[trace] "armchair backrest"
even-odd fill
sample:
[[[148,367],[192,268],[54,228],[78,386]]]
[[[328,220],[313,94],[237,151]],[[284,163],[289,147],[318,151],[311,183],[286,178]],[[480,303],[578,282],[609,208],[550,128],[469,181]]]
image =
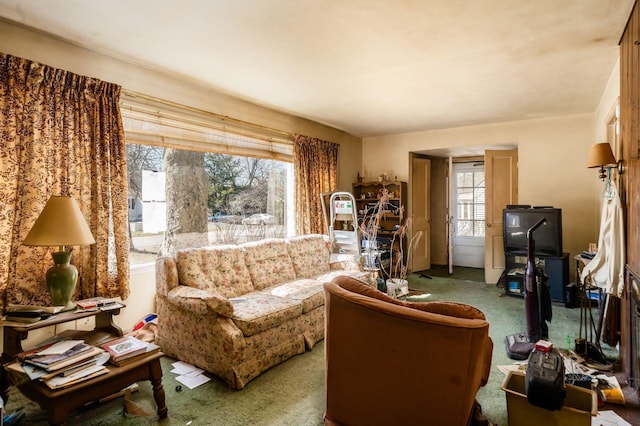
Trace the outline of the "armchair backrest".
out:
[[[325,285],[325,327],[326,401],[325,424],[374,425],[400,424],[405,425],[466,425],[471,415],[477,390],[488,380],[493,345],[488,335],[489,325],[481,311],[468,305],[443,302],[414,303],[397,301],[351,277],[340,277]]]

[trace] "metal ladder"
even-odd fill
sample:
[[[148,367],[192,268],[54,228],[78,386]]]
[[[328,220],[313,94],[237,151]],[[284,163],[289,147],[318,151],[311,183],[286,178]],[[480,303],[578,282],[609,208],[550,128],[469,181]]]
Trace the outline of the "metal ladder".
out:
[[[358,225],[358,221],[357,208],[354,196],[348,192],[335,192],[331,194],[329,203],[330,209],[330,214],[328,224],[329,235],[332,242],[332,253],[339,254],[348,254],[360,256],[361,249],[360,235]],[[342,226],[338,230],[337,226]]]

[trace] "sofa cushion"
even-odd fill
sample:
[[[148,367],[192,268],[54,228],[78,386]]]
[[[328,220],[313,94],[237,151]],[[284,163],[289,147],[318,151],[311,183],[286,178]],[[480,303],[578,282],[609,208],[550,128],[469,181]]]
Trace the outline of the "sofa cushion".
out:
[[[241,299],[234,302],[234,314],[231,318],[245,336],[250,336],[280,325],[302,315],[302,302],[298,300],[283,298],[264,293],[256,292],[243,295]]]
[[[330,270],[330,266],[329,262],[330,256],[330,252],[327,246],[324,236],[319,234],[312,234],[293,237],[287,239],[287,248],[297,278],[310,278]]]
[[[212,312],[230,318],[233,314],[233,305],[230,300],[221,296],[214,292],[199,289],[187,286],[178,286],[170,291],[167,296],[167,300],[186,310],[202,315],[208,314]]]
[[[274,296],[296,300],[302,302],[302,312],[306,313],[324,304],[324,295],[322,283],[313,279],[298,279],[272,287],[263,291]]]
[[[255,290],[261,290],[274,285],[291,280],[295,278],[295,273],[287,249],[287,245],[283,239],[268,239],[259,241],[245,243],[240,246],[244,250],[245,262]]]
[[[176,251],[176,260],[180,284],[209,291],[213,291],[227,298],[240,296],[254,290],[252,285],[251,278],[245,264],[244,253],[237,245],[223,245],[221,246],[195,248]]]

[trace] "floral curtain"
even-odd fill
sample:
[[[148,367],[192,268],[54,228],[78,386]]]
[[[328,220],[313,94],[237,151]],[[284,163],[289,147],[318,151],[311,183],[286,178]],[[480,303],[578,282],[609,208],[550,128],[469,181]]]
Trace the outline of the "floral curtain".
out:
[[[338,144],[304,136],[296,135],[294,142],[294,153],[296,198],[295,202],[298,234],[321,233],[327,233],[323,222],[322,193],[335,191],[337,183]]]
[[[126,151],[119,107],[120,86],[57,69],[28,60],[0,53],[0,308],[3,312],[7,303],[42,305],[51,304],[45,281],[45,272],[53,263],[48,252],[57,249],[20,245],[51,195],[69,195],[76,199],[96,240],[95,244],[73,248],[72,263],[78,268],[79,276],[75,299],[97,296],[128,298],[129,292],[129,262]]]

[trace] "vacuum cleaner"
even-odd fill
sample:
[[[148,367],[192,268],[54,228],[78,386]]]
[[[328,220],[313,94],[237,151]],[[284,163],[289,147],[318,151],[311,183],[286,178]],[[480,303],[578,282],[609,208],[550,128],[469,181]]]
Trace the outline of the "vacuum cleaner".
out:
[[[547,222],[546,218],[542,218],[527,230],[527,259],[524,278],[525,300],[526,333],[517,333],[505,337],[506,352],[509,358],[517,360],[527,360],[538,339],[548,339],[548,328],[546,322],[552,320],[550,292],[547,283],[548,277],[541,266],[535,265],[535,242],[533,238],[534,231]]]

